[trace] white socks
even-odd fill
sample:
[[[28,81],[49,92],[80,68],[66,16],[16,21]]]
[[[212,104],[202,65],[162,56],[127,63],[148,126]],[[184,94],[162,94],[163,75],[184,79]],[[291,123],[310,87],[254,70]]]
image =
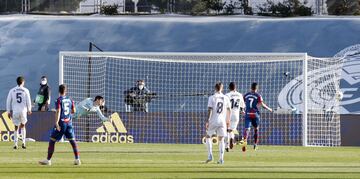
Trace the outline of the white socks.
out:
[[[212,159],[212,139],[210,138],[206,138],[206,145],[208,152],[208,159]]]
[[[21,138],[24,145],[26,144],[26,131],[25,127],[21,128],[22,129],[18,128],[15,132],[14,130],[14,142],[15,146],[18,146],[19,132],[20,130],[21,132]]]
[[[18,146],[18,139],[19,131],[19,127],[17,131],[16,129],[14,132],[14,145],[17,146]]]
[[[231,133],[229,132],[227,132],[227,134],[225,138],[226,149],[227,148],[229,148],[230,139],[231,137]]]
[[[21,128],[22,141],[25,146],[26,140],[26,130],[24,126],[23,128]]]
[[[219,139],[219,160],[222,161],[224,160],[224,156],[225,146],[224,138],[223,137],[220,141]],[[211,138],[206,138],[206,144],[208,152],[208,159],[212,159],[212,142]]]
[[[219,160],[222,161],[224,160],[224,153],[225,147],[224,138],[222,138],[219,142],[219,152],[220,156]]]
[[[232,131],[230,134],[230,138],[233,139],[234,139],[235,135]]]

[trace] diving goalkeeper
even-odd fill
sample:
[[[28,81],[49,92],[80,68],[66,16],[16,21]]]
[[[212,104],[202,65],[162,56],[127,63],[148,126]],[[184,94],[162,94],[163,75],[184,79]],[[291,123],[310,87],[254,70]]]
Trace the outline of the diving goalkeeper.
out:
[[[95,112],[96,112],[98,116],[101,120],[102,122],[111,121],[111,118],[105,117],[102,113],[101,109],[99,108],[105,105],[105,101],[103,97],[101,96],[97,96],[93,99],[94,98],[87,98],[76,105],[76,111],[73,117],[73,119],[77,119],[82,116],[87,115],[90,113]]]

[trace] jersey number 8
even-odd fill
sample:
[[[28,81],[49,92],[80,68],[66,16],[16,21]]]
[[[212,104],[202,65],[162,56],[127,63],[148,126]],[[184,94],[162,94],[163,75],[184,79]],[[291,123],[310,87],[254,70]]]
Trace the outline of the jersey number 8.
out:
[[[216,108],[217,113],[220,113],[218,114],[222,113],[223,109],[223,102],[218,102],[217,105],[217,110]]]

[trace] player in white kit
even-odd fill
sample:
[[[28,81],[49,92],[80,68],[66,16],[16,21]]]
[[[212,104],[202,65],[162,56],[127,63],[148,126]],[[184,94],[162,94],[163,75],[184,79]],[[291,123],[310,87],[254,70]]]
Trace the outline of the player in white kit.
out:
[[[231,82],[229,85],[229,90],[231,91],[225,95],[228,96],[230,100],[231,106],[231,111],[230,124],[227,130],[227,134],[225,138],[226,147],[225,148],[226,151],[229,152],[229,148],[231,149],[233,148],[234,140],[234,135],[233,131],[236,130],[238,125],[241,114],[243,111],[245,107],[244,98],[243,100],[243,95],[236,90],[236,86],[235,82]]]
[[[219,155],[220,153],[218,164],[224,164],[224,155],[225,147],[224,138],[226,135],[226,129],[229,124],[231,109],[230,101],[228,97],[222,93],[223,89],[223,84],[219,81],[215,86],[215,94],[209,97],[208,104],[208,120],[206,123],[206,128],[207,132],[206,137],[206,144],[208,152],[208,158],[206,161],[207,164],[213,160],[212,149],[212,142],[211,138],[214,134],[218,136],[219,146]]]
[[[18,142],[19,130],[21,131],[22,137],[22,148],[26,150],[26,130],[25,126],[27,122],[27,114],[31,116],[31,99],[30,94],[28,89],[24,87],[25,81],[24,77],[21,76],[17,78],[17,82],[18,86],[15,87],[10,90],[7,97],[6,108],[8,114],[10,119],[12,119],[13,124],[15,125],[14,138],[14,149],[18,149]]]

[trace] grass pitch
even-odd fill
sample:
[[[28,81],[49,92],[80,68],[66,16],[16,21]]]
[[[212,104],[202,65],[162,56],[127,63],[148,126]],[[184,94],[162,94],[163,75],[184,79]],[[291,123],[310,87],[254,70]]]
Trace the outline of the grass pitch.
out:
[[[38,142],[34,143],[28,143],[28,149],[12,150],[12,143],[6,142],[0,142],[0,178],[19,178],[23,179],[36,178],[66,179],[64,178],[88,179],[95,178],[99,179],[112,178],[360,178],[360,148],[350,147],[318,148],[306,147],[261,146],[258,151],[249,150],[245,153],[241,152],[240,147],[236,146],[235,150],[225,154],[225,165],[217,165],[216,162],[208,164],[203,163],[207,157],[205,145],[154,144],[107,144],[79,143],[82,166],[73,166],[73,154],[70,144],[66,143],[57,143],[52,161],[53,166],[40,166],[37,162],[45,158],[47,154],[47,143]],[[218,156],[217,146],[214,146],[214,150],[215,160]]]

